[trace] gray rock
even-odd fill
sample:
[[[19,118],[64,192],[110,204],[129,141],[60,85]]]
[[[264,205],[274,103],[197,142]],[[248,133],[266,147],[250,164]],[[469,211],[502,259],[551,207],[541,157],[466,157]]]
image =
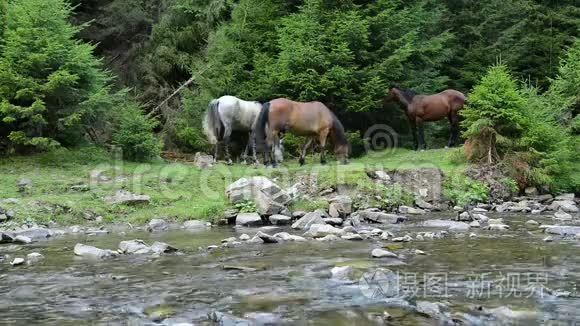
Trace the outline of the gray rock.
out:
[[[525,195],[529,197],[534,197],[538,195],[538,191],[536,187],[526,187],[524,190]]]
[[[420,208],[425,210],[434,211],[438,211],[439,209],[440,208],[436,206],[430,203],[429,203],[421,198],[416,198],[415,201],[415,205]]]
[[[282,318],[278,314],[262,312],[250,312],[252,313],[247,313],[243,316],[250,321],[252,326],[271,326],[282,325],[284,324]],[[239,322],[234,325],[239,326]]]
[[[33,240],[44,240],[52,236],[52,231],[48,229],[44,228],[37,227],[33,227],[17,232],[16,233],[17,237],[19,235],[27,237]]]
[[[294,235],[292,235],[286,232],[281,232],[274,234],[274,237],[278,238],[284,241],[295,241],[299,242],[303,241],[307,241],[306,239],[300,236]]]
[[[578,212],[578,208],[573,200],[555,200],[546,208],[549,210],[556,211],[561,209],[562,210],[569,213],[574,213]]]
[[[571,214],[564,212],[566,211],[560,210],[554,213],[554,218],[560,220],[565,221],[572,220],[573,218]],[[561,210],[561,207],[560,208]]]
[[[271,235],[265,233],[261,231],[260,231],[255,235],[258,237],[265,243],[279,243],[278,238],[275,237]]]
[[[384,257],[393,258],[398,258],[398,254],[397,256],[396,254],[386,250],[378,248],[376,248],[371,251],[371,256],[375,258],[386,258]]]
[[[442,190],[443,174],[441,170],[437,168],[420,168],[416,169],[402,169],[391,171],[385,171],[391,180],[382,182],[384,184],[398,184],[405,190],[412,193],[417,197],[419,197],[429,202],[439,202],[441,199]]]
[[[488,230],[495,231],[504,231],[509,230],[510,227],[508,225],[504,224],[490,224],[487,228]]]
[[[111,250],[105,250],[90,246],[78,243],[74,248],[74,254],[78,256],[90,258],[95,259],[101,259],[113,257],[117,256],[117,253]]]
[[[105,197],[105,202],[112,205],[115,204],[131,205],[142,204],[148,204],[150,201],[150,196],[146,195],[139,195],[131,193],[125,190],[118,190],[115,194],[111,196]]]
[[[232,242],[237,240],[236,237],[227,237],[229,238],[222,239],[221,242],[224,243]]]
[[[18,191],[21,193],[26,193],[31,191],[32,189],[32,180],[31,180],[27,178],[22,178],[24,179],[20,179],[17,184],[18,188]]]
[[[469,223],[469,226],[473,228],[477,228],[481,227],[481,226],[480,222],[476,221],[471,221],[473,222]]]
[[[561,194],[555,197],[554,199],[558,201],[561,200],[567,200],[571,201],[574,200],[575,197],[574,193],[564,193],[566,194]]]
[[[472,214],[470,212],[466,211],[463,212],[458,215],[459,221],[472,221],[473,219]]]
[[[44,260],[45,257],[41,254],[36,252],[31,253],[27,254],[26,259],[28,265],[30,265],[38,263],[43,260]]]
[[[4,232],[0,232],[0,243],[11,243],[13,240],[14,239],[14,235],[9,233]]]
[[[344,234],[343,230],[332,226],[327,224],[313,224],[303,236],[317,238],[326,236],[327,235],[331,234],[340,236]]]
[[[350,280],[353,275],[354,271],[352,267],[350,266],[336,266],[331,269],[331,278],[337,280]]]
[[[346,234],[341,236],[342,239],[352,241],[361,241],[365,239],[361,236],[361,235],[353,233],[348,233]]]
[[[479,213],[483,213],[488,212],[488,209],[483,208],[479,207],[475,207],[474,209],[473,207],[473,212]]]
[[[308,213],[295,222],[290,226],[294,229],[297,229],[308,230],[312,224],[323,224],[325,223],[320,213],[318,212],[310,212],[312,213]]]
[[[230,314],[214,311],[209,314],[209,319],[217,325],[222,326],[248,326],[252,325],[252,322],[248,320],[236,317]]]
[[[292,217],[295,219],[298,219],[302,217],[307,214],[305,211],[296,211],[292,213]]]
[[[209,228],[210,226],[211,225],[207,222],[199,220],[188,220],[183,223],[183,227],[188,230],[205,230]]]
[[[24,244],[28,244],[33,242],[33,240],[29,237],[22,235],[18,235],[14,237],[13,242],[15,243]]]
[[[239,236],[239,240],[244,241],[250,240],[252,238],[249,235],[244,233],[245,234],[243,234]]]
[[[255,226],[259,226],[263,225],[263,223],[261,217],[256,213],[241,213],[236,216],[236,225],[243,226],[249,226],[247,227]]]
[[[427,254],[423,251],[418,249],[415,249],[414,253],[417,255],[425,255]]]
[[[421,314],[432,318],[441,320],[442,319],[447,319],[448,317],[442,310],[441,304],[424,301],[417,301],[416,304],[416,308],[417,312]]]
[[[407,220],[407,217],[399,215],[391,214],[386,213],[378,211],[374,209],[368,209],[366,210],[358,211],[360,218],[373,223],[388,224],[394,224],[403,222]]]
[[[198,152],[196,152],[194,156],[194,166],[201,169],[209,168],[213,166],[214,160],[213,156],[204,153]]]
[[[411,236],[407,234],[408,235],[406,235],[402,237],[396,237],[391,240],[394,242],[409,242],[413,240]]]
[[[178,248],[175,247],[163,242],[160,242],[156,241],[150,247],[153,252],[159,254],[173,253],[178,251]]]
[[[9,263],[13,266],[16,266],[21,265],[25,263],[25,260],[23,258],[17,257],[19,258],[13,258],[15,259],[11,262]]]
[[[267,178],[262,176],[256,176],[248,178],[242,178],[231,184],[226,189],[226,195],[231,203],[238,203],[248,200],[252,200],[256,205],[258,212],[263,215],[270,215],[277,214],[284,210],[285,206],[290,202],[291,198],[287,193],[274,183]]]
[[[0,215],[0,223],[5,222],[9,219],[8,218],[6,214],[2,213]]]
[[[275,225],[283,225],[290,224],[292,219],[290,216],[276,214],[271,216],[270,215],[269,220],[270,222]]]
[[[340,239],[339,237],[333,234],[329,234],[321,238],[316,238],[316,240],[323,242],[327,242],[336,241]]]
[[[144,242],[144,241],[136,239],[137,240],[132,240],[122,241],[120,242],[118,247],[120,252],[124,254],[147,254],[152,252],[152,251],[151,247]]]
[[[563,236],[574,236],[580,233],[580,226],[548,226],[545,228],[545,232],[549,234],[555,234]]]
[[[542,240],[545,242],[553,242],[554,240],[552,236],[547,236],[549,237],[546,237]]]
[[[339,195],[341,196],[336,196],[330,199],[329,210],[329,215],[334,218],[343,218],[352,213],[352,200],[349,196],[343,195]]]
[[[156,218],[149,221],[147,228],[149,232],[154,232],[165,231],[169,229],[169,225],[164,219],[160,219]]]
[[[418,215],[424,214],[426,213],[423,209],[406,206],[400,206],[398,209],[399,213],[403,214]]]
[[[324,222],[327,224],[334,226],[341,226],[343,224],[343,220],[340,218],[323,218]]]
[[[529,220],[525,222],[527,223],[525,224],[532,226],[538,226],[540,223],[534,220]]]
[[[462,222],[448,220],[444,220],[437,219],[433,220],[429,220],[424,222],[422,226],[427,227],[441,228],[446,229],[450,231],[454,231],[459,232],[468,231],[470,228],[469,224]]]
[[[515,205],[515,203],[513,202],[505,202],[500,205],[496,206],[495,210],[500,213],[508,211],[509,209]]]

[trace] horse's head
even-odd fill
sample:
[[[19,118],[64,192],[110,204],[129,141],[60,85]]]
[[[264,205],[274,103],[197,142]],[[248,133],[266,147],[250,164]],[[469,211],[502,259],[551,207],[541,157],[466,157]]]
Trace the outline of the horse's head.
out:
[[[396,85],[394,85],[389,88],[385,90],[386,95],[384,99],[386,101],[392,101],[398,99],[400,92],[400,88]]]
[[[337,160],[344,164],[347,164],[348,162],[349,147],[348,144],[339,144],[335,146],[334,152]]]

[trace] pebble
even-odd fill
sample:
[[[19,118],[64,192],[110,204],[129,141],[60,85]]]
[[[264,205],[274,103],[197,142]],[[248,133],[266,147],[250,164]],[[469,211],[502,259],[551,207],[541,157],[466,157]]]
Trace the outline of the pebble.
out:
[[[24,264],[25,260],[23,258],[17,257],[19,258],[15,258],[10,264],[13,266],[21,265]]]
[[[251,239],[251,237],[247,234],[243,234],[239,236],[239,240],[246,241]]]
[[[530,220],[526,221],[526,223],[527,225],[538,226],[540,223],[534,220]]]
[[[415,249],[415,254],[420,255],[425,255],[427,254],[423,251],[418,249]]]
[[[371,251],[371,256],[375,258],[382,258],[386,257],[393,258],[397,258],[398,256],[396,254],[386,250],[378,248],[376,248]]]
[[[30,252],[27,256],[27,264],[29,265],[34,264],[39,262],[45,258],[42,254],[35,252],[31,253]]]
[[[549,236],[545,238],[542,240],[545,242],[553,242],[554,240],[555,239],[551,236]]]

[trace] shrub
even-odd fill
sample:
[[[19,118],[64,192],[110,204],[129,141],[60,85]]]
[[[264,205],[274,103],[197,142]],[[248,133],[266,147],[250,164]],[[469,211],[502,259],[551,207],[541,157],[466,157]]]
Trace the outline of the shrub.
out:
[[[484,184],[461,174],[452,174],[445,179],[443,185],[443,193],[446,198],[456,205],[464,206],[470,204],[487,201],[489,192],[489,188]]]
[[[469,156],[470,161],[494,163],[500,160],[507,151],[511,150],[523,132],[525,122],[522,111],[525,100],[518,90],[516,83],[510,75],[506,67],[502,65],[497,65],[490,68],[479,84],[475,86],[468,99],[466,108],[460,111],[464,119],[461,125],[467,129],[463,134],[467,139],[470,147]]]
[[[252,213],[257,211],[257,209],[255,203],[252,201],[246,201],[242,202],[235,204],[235,208],[241,213]]]
[[[153,130],[157,125],[156,121],[145,116],[139,107],[134,103],[129,102],[121,109],[118,115],[117,127],[112,136],[113,140],[113,144],[118,146],[122,149],[124,158],[129,160],[142,161],[148,160],[158,156],[161,150],[161,141],[154,136]]]

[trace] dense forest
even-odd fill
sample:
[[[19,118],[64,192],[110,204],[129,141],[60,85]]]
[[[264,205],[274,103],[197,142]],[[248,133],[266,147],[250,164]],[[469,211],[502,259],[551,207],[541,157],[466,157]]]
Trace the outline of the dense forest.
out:
[[[444,0],[387,0],[369,1],[347,0],[70,0],[7,0],[0,7],[0,150],[7,153],[36,151],[57,146],[74,146],[88,142],[120,145],[129,159],[144,159],[157,155],[162,148],[191,152],[208,149],[201,130],[201,117],[210,99],[227,94],[250,100],[266,101],[281,96],[303,101],[318,100],[324,102],[344,121],[351,140],[356,143],[367,128],[374,123],[387,123],[400,134],[403,146],[410,146],[410,135],[404,113],[391,103],[384,103],[385,90],[394,84],[426,94],[453,87],[469,96],[462,124],[472,161],[517,161],[527,183],[577,190],[579,182],[577,170],[580,97],[580,7],[575,0],[518,0],[508,1]],[[446,121],[431,124],[427,132],[432,146],[442,145],[448,133]],[[191,77],[193,82],[170,101],[163,101]]]

